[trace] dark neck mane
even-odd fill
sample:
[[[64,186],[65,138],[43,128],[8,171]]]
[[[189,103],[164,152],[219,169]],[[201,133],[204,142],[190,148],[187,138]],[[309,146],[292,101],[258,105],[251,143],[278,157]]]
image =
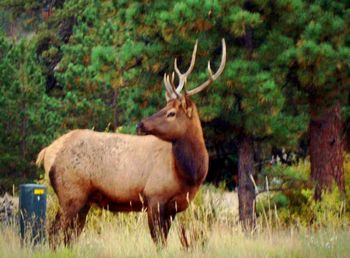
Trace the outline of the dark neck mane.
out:
[[[206,149],[202,132],[202,130],[200,127],[188,132],[185,137],[177,140],[173,142],[172,147],[175,160],[175,165],[176,171],[180,179],[184,181],[188,186],[192,186],[201,184],[204,180],[207,174],[208,168],[208,154]]]

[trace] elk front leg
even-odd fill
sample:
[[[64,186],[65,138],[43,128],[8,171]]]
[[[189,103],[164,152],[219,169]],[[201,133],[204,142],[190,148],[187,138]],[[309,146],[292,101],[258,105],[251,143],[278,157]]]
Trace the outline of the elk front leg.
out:
[[[171,214],[167,209],[165,204],[162,204],[158,202],[148,206],[147,212],[148,214],[148,222],[151,235],[152,238],[156,245],[158,245],[165,246],[169,230],[170,230],[171,223],[175,216],[175,214]]]

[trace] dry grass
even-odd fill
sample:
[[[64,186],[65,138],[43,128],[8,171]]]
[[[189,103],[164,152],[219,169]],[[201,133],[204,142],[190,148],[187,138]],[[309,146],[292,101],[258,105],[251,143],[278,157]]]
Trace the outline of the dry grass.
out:
[[[167,247],[161,250],[157,250],[150,237],[147,225],[146,214],[141,213],[123,214],[114,215],[106,211],[95,210],[89,214],[87,226],[78,241],[70,248],[61,246],[55,251],[50,250],[47,243],[33,247],[29,242],[21,246],[17,225],[2,227],[0,238],[0,257],[26,257],[116,257],[349,257],[350,251],[350,235],[349,228],[324,228],[316,230],[300,227],[279,228],[267,226],[264,218],[258,219],[257,231],[251,235],[243,234],[237,223],[237,210],[229,207],[235,205],[236,196],[207,189],[200,193],[193,205],[184,213],[177,217],[170,232]],[[187,236],[190,240],[193,247],[189,250],[184,250],[180,244],[179,235],[181,225],[185,225]]]
[[[348,257],[350,252],[350,234],[348,230],[320,230],[316,232],[310,232],[303,230],[290,229],[281,231],[275,231],[271,234],[262,230],[251,236],[244,235],[238,228],[217,224],[206,232],[207,236],[203,243],[195,243],[192,250],[184,250],[179,243],[177,231],[177,224],[172,229],[169,238],[168,246],[162,250],[157,250],[150,238],[144,216],[134,216],[134,222],[123,225],[117,222],[109,221],[101,221],[101,227],[98,231],[87,229],[72,248],[59,247],[55,252],[49,249],[47,243],[34,247],[28,244],[21,248],[19,236],[14,228],[3,229],[0,239],[0,257],[7,257],[81,257],[202,257]]]

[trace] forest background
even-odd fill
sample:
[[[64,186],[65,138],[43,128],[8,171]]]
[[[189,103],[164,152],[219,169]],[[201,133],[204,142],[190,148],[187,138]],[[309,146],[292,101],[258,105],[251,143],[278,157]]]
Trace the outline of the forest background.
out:
[[[0,0],[0,191],[5,193],[21,183],[42,179],[43,171],[35,168],[35,160],[39,151],[65,132],[78,127],[111,132],[134,133],[137,122],[164,106],[165,98],[162,82],[164,73],[173,72],[173,59],[177,58],[181,71],[188,66],[194,43],[198,38],[199,44],[196,67],[189,79],[187,87],[192,88],[207,79],[206,63],[211,59],[213,70],[217,69],[220,58],[222,37],[226,40],[228,56],[224,74],[209,89],[194,98],[199,110],[205,134],[206,144],[210,154],[210,168],[207,181],[230,190],[238,189],[240,202],[252,207],[257,193],[266,191],[266,182],[271,182],[271,190],[278,192],[274,201],[278,206],[302,212],[302,205],[308,205],[311,200],[321,200],[323,193],[335,189],[337,202],[350,202],[348,197],[350,180],[346,152],[349,148],[350,130],[350,5],[349,1],[304,1],[300,0],[250,1],[185,0],[181,1],[53,0]],[[241,219],[253,224],[254,216],[250,210],[242,211]]]

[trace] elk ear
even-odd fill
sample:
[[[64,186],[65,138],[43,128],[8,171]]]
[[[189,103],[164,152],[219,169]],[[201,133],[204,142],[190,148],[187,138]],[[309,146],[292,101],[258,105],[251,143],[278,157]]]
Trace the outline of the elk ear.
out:
[[[192,103],[189,98],[188,96],[183,96],[181,100],[181,103],[184,110],[187,116],[190,118],[192,117],[192,112],[193,110]]]

